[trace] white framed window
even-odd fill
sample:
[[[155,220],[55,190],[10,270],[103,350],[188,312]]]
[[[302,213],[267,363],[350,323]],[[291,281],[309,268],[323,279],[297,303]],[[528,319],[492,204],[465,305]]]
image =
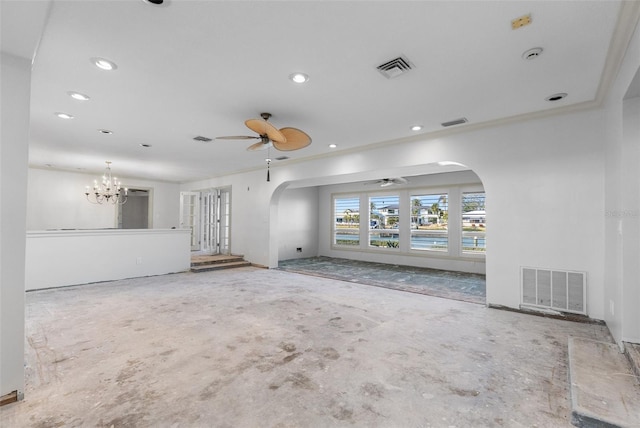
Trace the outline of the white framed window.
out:
[[[333,244],[340,246],[356,247],[360,245],[359,231],[360,227],[359,196],[350,196],[348,197],[334,197],[333,202]]]
[[[462,253],[483,254],[486,252],[486,224],[485,201],[485,192],[463,192],[461,199],[461,225],[462,229],[461,238],[461,245]]]
[[[369,196],[369,247],[395,248],[399,248],[399,220],[400,216],[399,195],[388,195],[384,196]]]
[[[413,250],[422,250],[447,252],[449,248],[448,217],[448,193],[440,193],[438,194],[416,194],[410,196],[411,223],[410,228],[410,248]]]

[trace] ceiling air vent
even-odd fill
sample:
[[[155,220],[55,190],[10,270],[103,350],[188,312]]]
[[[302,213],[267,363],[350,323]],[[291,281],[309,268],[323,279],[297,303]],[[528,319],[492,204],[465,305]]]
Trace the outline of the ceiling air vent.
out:
[[[442,123],[440,124],[444,127],[447,127],[462,124],[467,122],[469,121],[465,118],[462,118],[458,119]]]
[[[388,79],[394,78],[411,70],[413,67],[409,60],[403,57],[399,57],[380,65],[377,67],[378,71]]]
[[[193,139],[193,140],[203,142],[211,142],[212,140],[213,139],[206,137],[202,136],[198,136],[194,138]]]
[[[280,161],[285,160],[290,158],[287,156],[281,156],[274,159]]]

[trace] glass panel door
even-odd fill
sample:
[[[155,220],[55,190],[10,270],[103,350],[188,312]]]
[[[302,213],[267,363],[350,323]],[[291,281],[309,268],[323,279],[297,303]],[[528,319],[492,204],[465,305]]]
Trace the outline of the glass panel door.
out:
[[[199,216],[199,204],[200,194],[197,192],[181,192],[180,199],[180,227],[190,229],[191,231],[191,250],[196,251],[200,250]]]
[[[231,199],[231,194],[229,189],[218,189],[218,207],[217,238],[218,252],[221,254],[230,254],[230,221]]]

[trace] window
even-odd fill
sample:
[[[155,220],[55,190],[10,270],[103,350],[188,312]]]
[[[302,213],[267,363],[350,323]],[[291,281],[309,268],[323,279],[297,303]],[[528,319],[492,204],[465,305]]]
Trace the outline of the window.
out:
[[[359,197],[349,197],[345,198],[334,198],[334,245],[359,246],[359,226],[360,222],[359,207]]]
[[[427,194],[425,195],[410,195],[411,213],[411,231],[410,235],[411,243],[411,249],[421,250],[444,251],[448,251],[448,194]]]
[[[369,198],[369,245],[374,247],[399,248],[399,233],[398,229],[399,215],[399,196],[377,196]]]
[[[471,192],[462,194],[462,253],[484,253],[486,250],[486,240],[485,242],[486,230],[485,197],[485,192]]]

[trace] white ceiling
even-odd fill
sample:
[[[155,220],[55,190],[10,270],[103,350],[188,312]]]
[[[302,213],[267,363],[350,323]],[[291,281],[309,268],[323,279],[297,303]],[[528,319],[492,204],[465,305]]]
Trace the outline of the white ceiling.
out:
[[[412,124],[424,125],[423,134],[442,130],[440,123],[466,116],[467,126],[595,101],[607,79],[606,66],[631,35],[615,31],[621,20],[638,18],[622,15],[619,1],[330,1],[203,1],[167,0],[159,7],[140,0],[114,1],[53,1],[48,9],[48,2],[2,0],[2,50],[29,57],[29,44],[39,39],[39,22],[46,21],[32,69],[30,165],[63,169],[101,172],[105,160],[113,161],[113,171],[122,176],[182,182],[264,167],[266,152],[249,152],[244,149],[254,141],[215,140],[207,144],[193,141],[195,136],[253,135],[243,121],[271,111],[275,127],[296,126],[312,136],[312,145],[295,152],[270,151],[272,159],[283,154],[295,160],[413,137]],[[404,54],[416,68],[394,79],[384,78],[375,67]],[[117,63],[119,69],[107,73],[90,64],[90,57],[105,57]],[[287,78],[297,70],[309,74],[310,82],[300,86]],[[513,31],[511,20],[530,13],[532,24]],[[522,53],[535,46],[545,49],[536,60],[522,60]],[[67,96],[68,90],[88,94],[92,99],[82,103]],[[544,99],[557,92],[568,92],[568,98],[552,103]],[[68,112],[76,117],[72,120],[58,119],[53,112]],[[101,135],[97,129],[112,129],[113,135]]]

